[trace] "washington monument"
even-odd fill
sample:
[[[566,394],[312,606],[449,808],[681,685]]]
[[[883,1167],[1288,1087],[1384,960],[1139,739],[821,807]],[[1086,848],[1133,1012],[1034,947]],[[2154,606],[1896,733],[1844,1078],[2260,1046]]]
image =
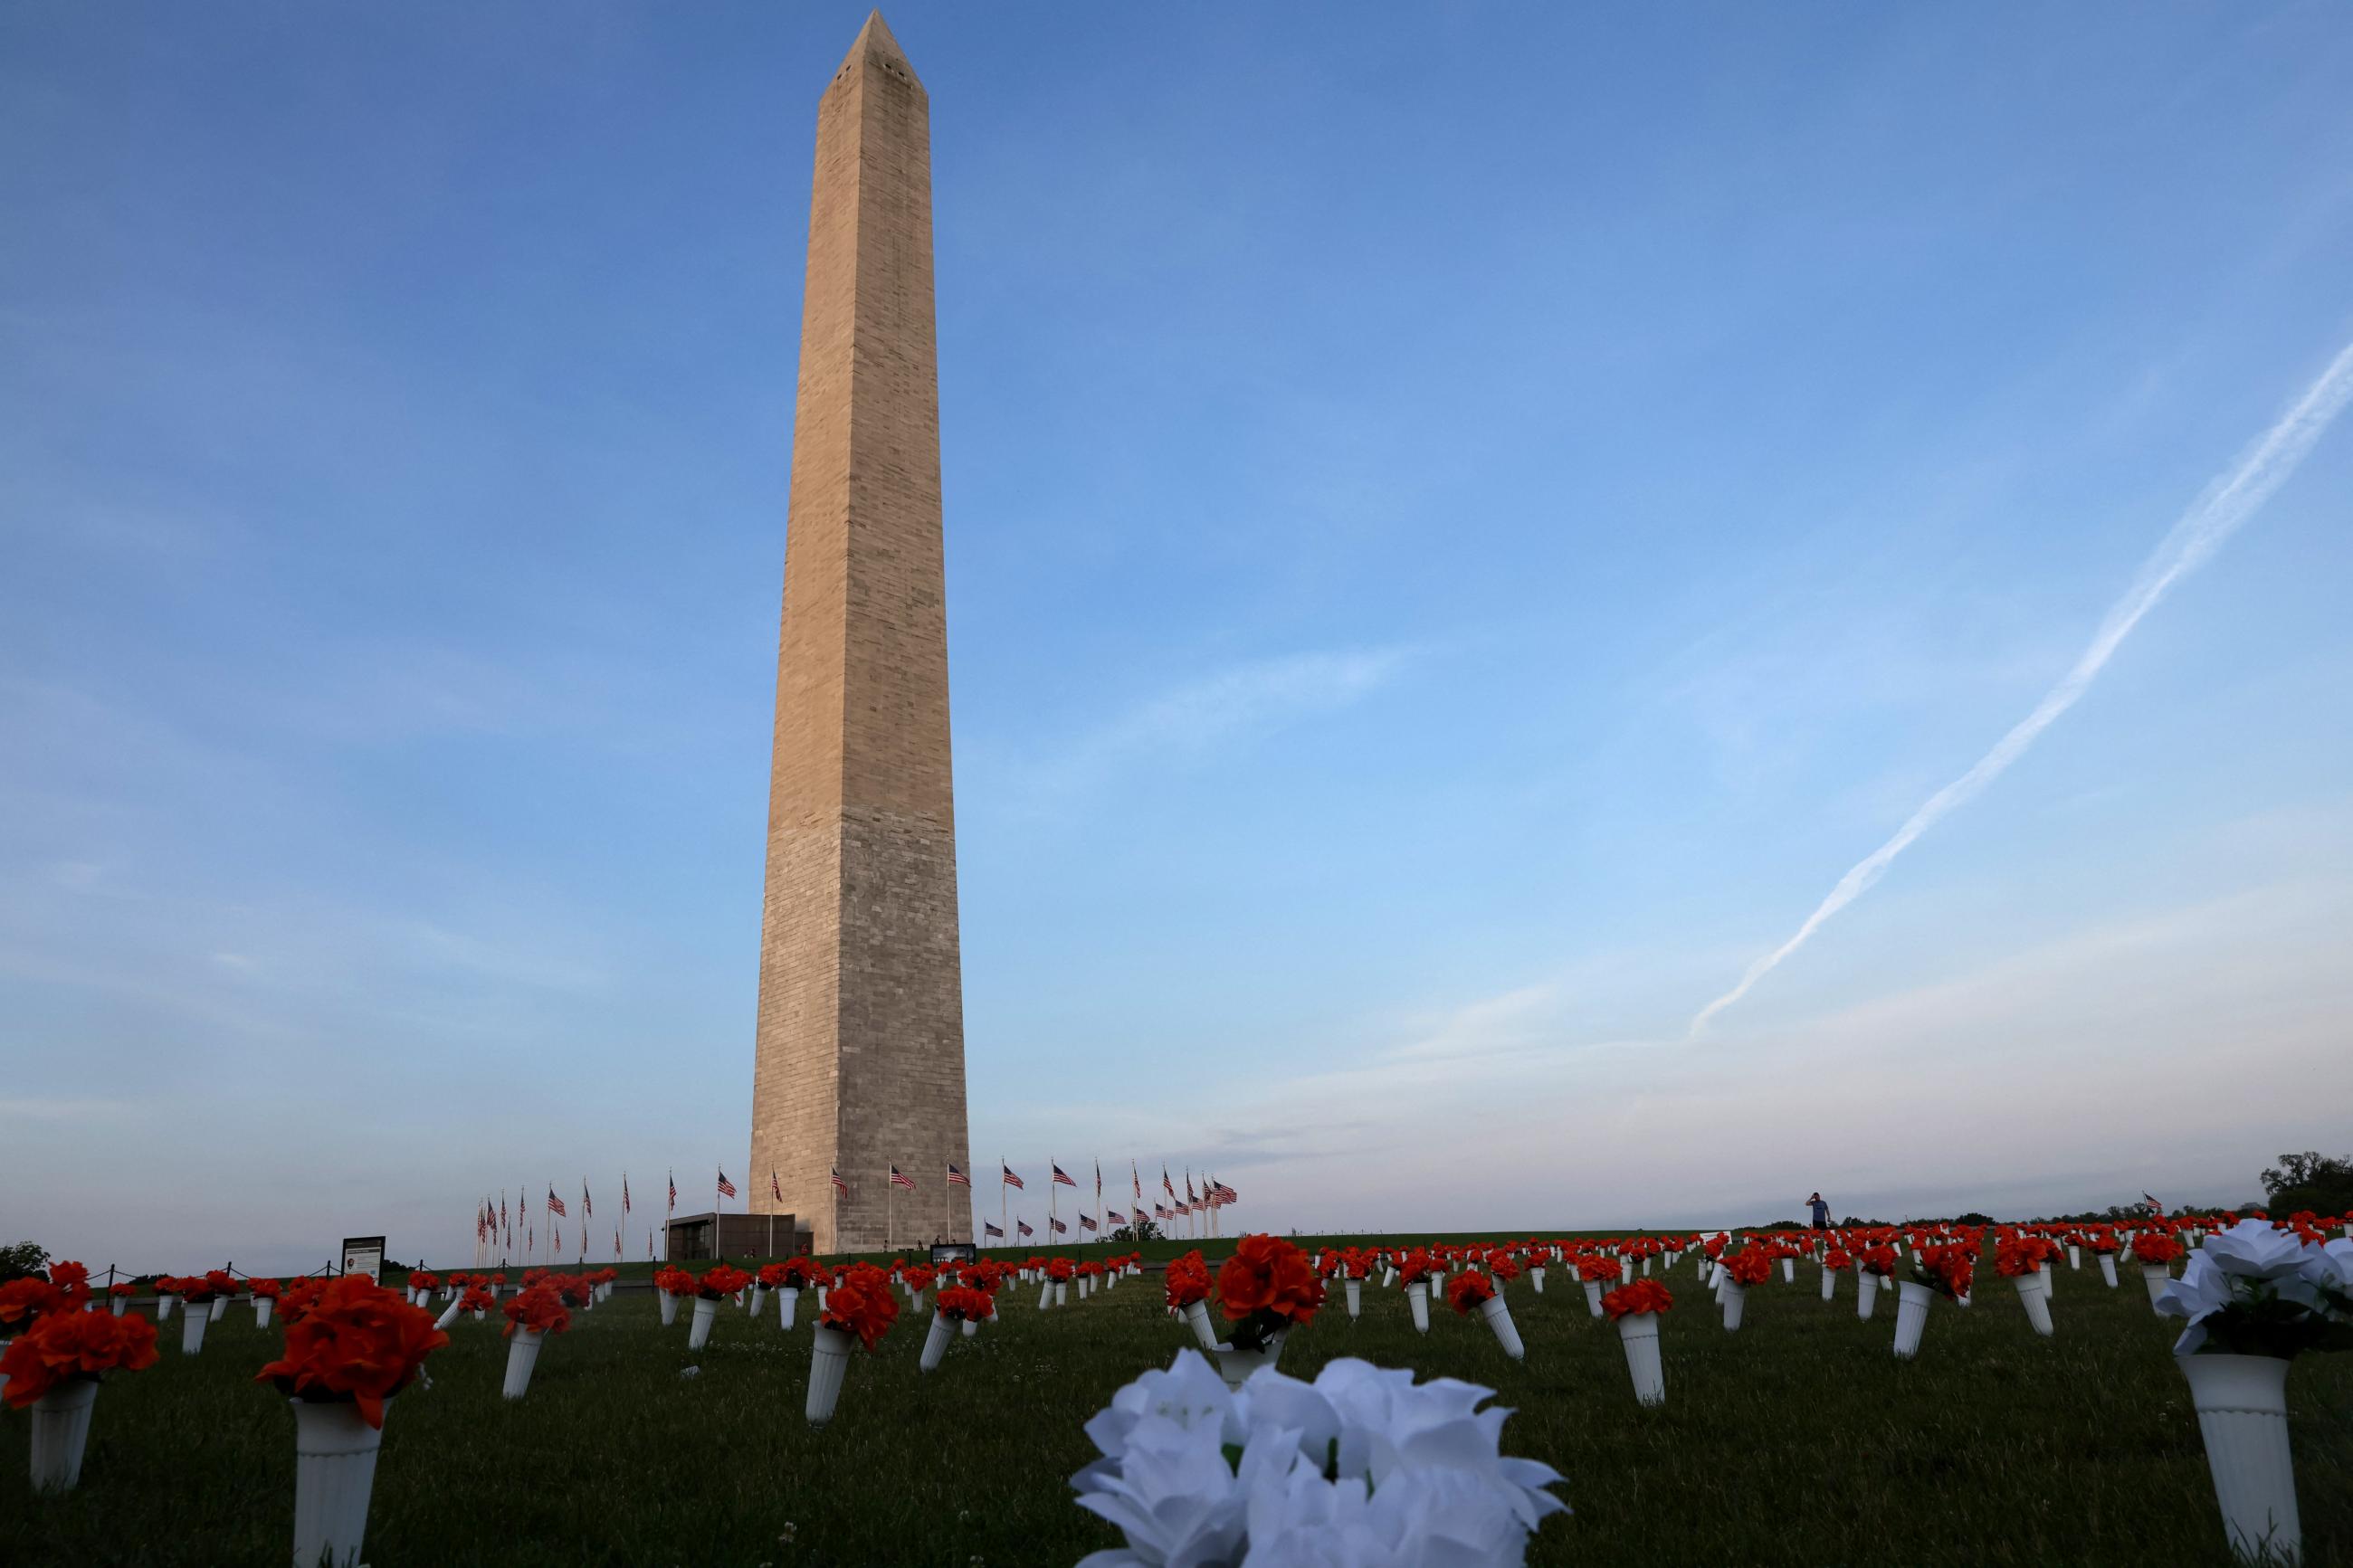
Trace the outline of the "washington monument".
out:
[[[946,658],[927,95],[878,11],[870,17],[818,102],[775,718],[748,1194],[755,1212],[791,1213],[811,1230],[819,1253],[883,1247],[888,1209],[897,1241],[970,1237],[969,1191],[945,1184],[949,1163],[969,1174]],[[914,1188],[889,1184],[894,1164]]]

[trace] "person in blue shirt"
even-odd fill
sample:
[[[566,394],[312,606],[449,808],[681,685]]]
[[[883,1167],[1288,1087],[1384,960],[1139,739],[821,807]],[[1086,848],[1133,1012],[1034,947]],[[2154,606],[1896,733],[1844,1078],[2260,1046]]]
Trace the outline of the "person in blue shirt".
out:
[[[1824,1230],[1830,1227],[1829,1205],[1819,1192],[1814,1192],[1808,1201],[1810,1208],[1812,1227],[1818,1230]]]

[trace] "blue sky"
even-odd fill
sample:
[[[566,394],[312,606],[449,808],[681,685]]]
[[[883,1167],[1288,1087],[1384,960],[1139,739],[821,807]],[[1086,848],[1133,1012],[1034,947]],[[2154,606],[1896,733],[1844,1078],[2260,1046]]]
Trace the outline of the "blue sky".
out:
[[[2336,429],[2020,763],[1696,1038],[1690,1020],[2062,677],[2167,531],[2353,340],[2353,19],[2333,5],[2015,8],[1049,7],[897,5],[889,20],[931,90],[967,1043],[975,1161],[1215,1168],[1254,1227],[1535,1227],[1766,1220],[1820,1186],[1843,1213],[2027,1212],[2137,1197],[2243,1198],[2273,1153],[2353,1141],[2353,430]],[[864,15],[858,6],[98,7],[33,4],[0,21],[0,1230],[128,1267],[302,1266],[353,1231],[462,1259],[474,1196],[522,1184],[688,1190],[744,1170],[770,712],[814,102]]]

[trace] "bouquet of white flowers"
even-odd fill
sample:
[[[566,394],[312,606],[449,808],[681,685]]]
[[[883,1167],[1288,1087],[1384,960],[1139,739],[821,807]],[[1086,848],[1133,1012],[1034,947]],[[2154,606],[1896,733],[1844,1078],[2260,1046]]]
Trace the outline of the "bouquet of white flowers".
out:
[[[1544,1518],[1568,1506],[1542,1489],[1563,1479],[1545,1464],[1500,1455],[1500,1435],[1508,1409],[1478,1409],[1493,1391],[1445,1378],[1416,1385],[1412,1373],[1347,1358],[1329,1363],[1311,1384],[1264,1367],[1233,1391],[1197,1352],[1183,1350],[1167,1371],[1149,1373],[1124,1388],[1084,1428],[1103,1456],[1073,1477],[1079,1503],[1124,1532],[1126,1547],[1090,1554],[1080,1568],[1237,1568],[1300,1563],[1314,1568],[1461,1568],[1523,1563],[1531,1534]]]

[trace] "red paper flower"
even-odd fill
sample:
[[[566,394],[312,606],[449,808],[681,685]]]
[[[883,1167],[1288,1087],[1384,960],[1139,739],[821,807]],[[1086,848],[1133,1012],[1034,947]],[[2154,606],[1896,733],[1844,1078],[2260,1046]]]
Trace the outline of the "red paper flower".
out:
[[[936,1299],[938,1311],[941,1315],[958,1321],[984,1321],[996,1314],[993,1298],[983,1290],[957,1286],[941,1289]]]
[[[501,1337],[511,1337],[518,1328],[545,1333],[561,1333],[568,1331],[571,1315],[560,1293],[543,1282],[533,1285],[504,1303],[502,1310],[509,1321]]]
[[[27,1277],[0,1286],[0,1329],[19,1330],[42,1317],[66,1311],[71,1303],[65,1292],[45,1279]]]
[[[1580,1280],[1597,1283],[1618,1279],[1622,1275],[1622,1267],[1616,1258],[1588,1254],[1576,1256],[1575,1262]]]
[[[90,1296],[89,1271],[85,1265],[75,1261],[59,1261],[50,1265],[47,1271],[50,1283],[66,1293],[69,1299],[77,1305],[86,1300]]]
[[[2132,1244],[2135,1256],[2144,1263],[2161,1265],[2169,1263],[2183,1256],[2184,1246],[2173,1237],[2152,1232],[2137,1235]]]
[[[371,1427],[382,1428],[384,1403],[414,1380],[427,1354],[448,1342],[448,1336],[433,1327],[431,1315],[407,1303],[399,1293],[378,1287],[363,1275],[352,1274],[326,1282],[299,1320],[287,1325],[285,1356],[262,1367],[255,1381],[271,1382],[284,1394],[308,1400],[353,1402]]]
[[[1458,1313],[1466,1314],[1480,1304],[1495,1297],[1495,1288],[1486,1276],[1474,1269],[1465,1269],[1455,1276],[1445,1288],[1449,1303]]]
[[[696,1295],[699,1287],[695,1277],[684,1270],[674,1267],[666,1267],[655,1271],[652,1279],[654,1286],[665,1294],[681,1298]]]
[[[838,1277],[828,1291],[821,1320],[822,1325],[856,1335],[871,1352],[896,1320],[899,1310],[887,1275],[871,1265],[852,1264]]]
[[[279,1280],[272,1279],[257,1279],[249,1282],[250,1294],[258,1300],[276,1300],[281,1296],[283,1288]]]
[[[2035,1274],[2045,1258],[2058,1249],[2043,1237],[2033,1236],[2017,1236],[1999,1243],[1996,1249],[1997,1270],[2004,1276],[2015,1278]]]
[[[1913,1268],[1918,1281],[1955,1299],[1970,1293],[1976,1261],[1976,1246],[1972,1242],[1957,1241],[1929,1246],[1915,1258]]]
[[[717,1300],[730,1298],[752,1284],[753,1277],[748,1272],[724,1264],[716,1264],[695,1280],[696,1293],[702,1299]]]
[[[1630,1315],[1662,1312],[1672,1307],[1672,1297],[1664,1285],[1656,1279],[1641,1278],[1630,1284],[1605,1293],[1601,1300],[1604,1310],[1613,1321]]]
[[[1205,1260],[1199,1251],[1196,1250],[1170,1261],[1164,1275],[1164,1283],[1168,1305],[1181,1311],[1194,1304],[1207,1300],[1211,1283]]]
[[[1854,1267],[1855,1258],[1841,1247],[1832,1246],[1824,1258],[1824,1268],[1832,1272],[1843,1271]]]
[[[1244,1349],[1262,1346],[1276,1330],[1308,1324],[1324,1300],[1324,1289],[1299,1247],[1266,1233],[1244,1236],[1219,1270],[1216,1282],[1221,1312],[1237,1326],[1234,1342]]]
[[[488,1289],[479,1285],[471,1285],[467,1288],[460,1299],[459,1304],[461,1310],[471,1311],[486,1311],[495,1303]]]
[[[0,1377],[5,1377],[5,1399],[12,1407],[26,1408],[58,1384],[76,1377],[94,1377],[109,1370],[142,1370],[157,1361],[155,1326],[144,1317],[60,1310],[44,1315],[0,1353]]]
[[[780,1278],[777,1283],[780,1288],[805,1289],[824,1282],[829,1278],[824,1268],[808,1258],[794,1257],[774,1267],[779,1270]]]
[[[110,1295],[115,1297],[126,1297],[135,1293],[134,1285],[130,1280],[117,1281],[108,1289]]]
[[[1723,1264],[1729,1277],[1736,1283],[1746,1288],[1765,1282],[1770,1275],[1774,1259],[1767,1249],[1752,1245],[1725,1258]]]

